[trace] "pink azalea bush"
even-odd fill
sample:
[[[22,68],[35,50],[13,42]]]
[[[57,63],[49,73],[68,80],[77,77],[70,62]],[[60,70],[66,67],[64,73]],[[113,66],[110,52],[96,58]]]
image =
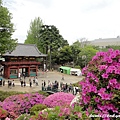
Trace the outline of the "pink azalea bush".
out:
[[[50,95],[44,99],[43,104],[47,105],[47,106],[52,108],[56,106],[59,106],[70,105],[71,101],[74,99],[74,95],[69,93],[60,92],[56,92],[58,93],[55,93],[51,95]]]
[[[28,94],[24,94],[14,95],[7,98],[2,102],[1,107],[6,110],[10,113],[14,113],[16,117],[20,115],[21,114],[25,113],[29,113],[30,108],[34,106],[36,104],[42,104],[45,97],[44,96],[39,94],[40,93],[33,93],[35,94],[30,93]]]
[[[98,115],[98,114],[105,119],[109,119],[111,118],[106,116],[109,115],[114,115],[112,114],[119,115],[120,113],[120,50],[116,50],[110,49],[106,52],[98,52],[92,59],[87,66],[88,67],[83,68],[82,73],[85,77],[86,78],[82,81],[80,83],[82,90],[81,94],[81,98],[80,102],[81,106],[84,106],[84,111],[85,109],[89,116],[89,110],[94,110],[94,113]]]

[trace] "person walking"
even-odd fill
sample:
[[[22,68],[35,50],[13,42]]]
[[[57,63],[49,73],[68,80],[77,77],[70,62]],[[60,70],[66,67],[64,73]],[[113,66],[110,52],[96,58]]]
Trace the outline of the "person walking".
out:
[[[3,80],[3,86],[5,86],[5,80]]]
[[[44,90],[46,90],[46,84],[45,79],[43,83]]]
[[[45,88],[46,84],[45,80],[44,79],[44,83],[43,84]]]
[[[44,86],[42,82],[42,91],[44,91]]]
[[[32,82],[30,77],[29,82],[31,88],[32,86]]]
[[[62,75],[62,79],[60,80],[64,80],[64,75]]]
[[[36,76],[35,81],[37,87],[38,85],[38,80]]]
[[[24,88],[26,86],[26,82],[24,80],[23,84]]]
[[[12,87],[15,87],[15,84],[13,79],[12,83]]]
[[[60,87],[62,91],[62,88],[63,82],[60,82]]]
[[[21,73],[20,80],[21,82],[22,79],[22,75]]]
[[[66,92],[68,92],[68,84],[66,82],[65,87]]]
[[[21,80],[20,83],[21,83],[21,87],[23,87],[23,80]]]
[[[35,83],[35,76],[33,79],[33,83]]]
[[[9,83],[10,81],[8,79],[8,89],[9,87]]]
[[[12,83],[13,82],[9,81],[9,86],[10,90],[12,87]]]
[[[21,73],[19,71],[18,73],[18,78],[22,77],[21,76]]]
[[[23,73],[24,81],[26,77],[26,73]]]

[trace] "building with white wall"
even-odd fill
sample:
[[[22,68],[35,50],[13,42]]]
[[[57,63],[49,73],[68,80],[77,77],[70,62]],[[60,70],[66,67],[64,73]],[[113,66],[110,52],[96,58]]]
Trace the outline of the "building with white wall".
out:
[[[106,48],[104,47],[113,45],[117,46],[120,46],[120,37],[119,36],[115,38],[104,38],[106,39],[101,38],[90,41],[89,40],[89,44],[96,46],[98,46],[102,48]]]

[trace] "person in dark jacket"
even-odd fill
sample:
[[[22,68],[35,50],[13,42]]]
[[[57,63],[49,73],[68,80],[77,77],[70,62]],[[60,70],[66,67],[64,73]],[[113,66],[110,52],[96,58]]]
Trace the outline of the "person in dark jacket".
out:
[[[31,88],[32,86],[32,81],[30,77],[29,82]]]

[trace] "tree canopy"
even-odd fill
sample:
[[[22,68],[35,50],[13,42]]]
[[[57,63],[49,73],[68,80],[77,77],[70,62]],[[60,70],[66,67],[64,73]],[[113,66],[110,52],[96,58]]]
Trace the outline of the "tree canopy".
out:
[[[49,53],[47,52],[51,50],[52,52],[57,50],[66,45],[68,45],[68,44],[67,40],[63,40],[65,39],[61,36],[63,35],[60,35],[59,30],[55,27],[57,26],[51,25],[43,25],[41,31],[40,30],[39,46],[43,47],[43,52],[47,54]]]
[[[56,54],[58,54],[59,50],[66,45],[68,45],[68,44],[67,40],[63,40],[65,39],[61,36],[63,35],[60,35],[59,31],[56,26],[52,25],[43,25],[40,31],[40,34],[38,47],[43,48],[43,53],[48,54],[49,52],[49,65],[51,70],[51,63],[55,63],[57,61],[57,57]],[[53,59],[54,56],[54,61]]]
[[[64,46],[59,52],[58,56],[59,60],[59,64],[63,64],[70,63],[72,60],[72,51],[70,47],[71,46]]]
[[[77,39],[77,41],[73,43],[70,47],[71,47],[72,54],[73,64],[73,68],[76,64],[77,66],[78,61],[78,57],[81,50],[81,46],[80,48],[81,44]]]
[[[2,1],[0,0],[0,53],[1,55],[8,51],[10,51],[14,50],[15,46],[16,48],[17,40],[12,39],[12,35],[14,31],[13,27],[13,23],[11,22],[12,16],[12,15],[7,8],[2,5]]]
[[[29,30],[27,32],[27,39],[25,40],[25,44],[36,44],[37,46],[39,38],[39,33],[42,25],[43,25],[42,21],[40,17],[35,18],[33,21],[31,21]]]

